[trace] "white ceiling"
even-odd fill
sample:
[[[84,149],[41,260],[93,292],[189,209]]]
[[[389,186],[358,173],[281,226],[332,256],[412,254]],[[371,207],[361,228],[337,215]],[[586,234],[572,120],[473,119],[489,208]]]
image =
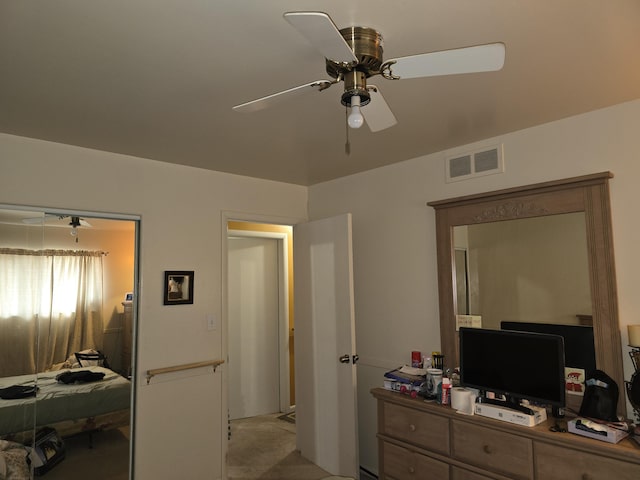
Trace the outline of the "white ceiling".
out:
[[[67,0],[30,1],[0,0],[0,132],[256,177],[308,185],[397,162],[634,99],[640,98],[640,1],[636,0],[349,0],[308,1],[280,0],[115,0],[107,1]],[[385,59],[414,54],[501,41],[506,45],[505,69],[497,72],[396,81],[373,77],[399,121],[395,127],[373,134],[365,127],[351,132],[351,155],[345,155],[345,114],[339,85],[251,114],[233,112],[233,105],[326,77],[323,58],[282,17],[283,11],[316,10],[327,12],[339,28],[351,25],[370,26],[383,33]]]

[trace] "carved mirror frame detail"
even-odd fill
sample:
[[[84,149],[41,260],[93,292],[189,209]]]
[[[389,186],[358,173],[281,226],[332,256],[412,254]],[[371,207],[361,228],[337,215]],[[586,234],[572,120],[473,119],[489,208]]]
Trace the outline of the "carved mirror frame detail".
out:
[[[620,390],[617,413],[627,416],[624,392],[624,379],[615,277],[615,268],[609,196],[609,179],[614,177],[609,171],[583,176],[432,202],[427,204],[435,209],[440,317],[441,349],[447,359],[455,359],[455,365],[459,365],[458,336],[455,329],[456,302],[455,257],[453,238],[453,227],[458,226],[577,212],[584,212],[585,216],[594,334],[597,368],[604,371],[616,381]]]

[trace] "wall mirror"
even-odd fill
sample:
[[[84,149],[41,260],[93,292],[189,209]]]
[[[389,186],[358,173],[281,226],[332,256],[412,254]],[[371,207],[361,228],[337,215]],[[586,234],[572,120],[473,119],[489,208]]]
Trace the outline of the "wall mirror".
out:
[[[566,324],[592,324],[597,367],[611,376],[622,387],[624,379],[618,316],[608,183],[611,172],[595,174],[427,203],[436,210],[436,224],[441,340],[441,348],[450,365],[459,364],[458,337],[456,330],[456,314],[477,314],[482,316],[483,328],[499,328],[500,321],[506,320]],[[617,412],[625,414],[625,398],[620,394]]]
[[[80,472],[91,474],[105,472],[114,477],[128,478],[130,469],[133,380],[134,313],[137,254],[137,221],[132,219],[82,216],[75,212],[49,213],[18,207],[0,207],[0,390],[30,387],[29,391],[8,398],[0,393],[0,439],[5,440],[12,451],[21,452],[52,432],[64,439],[67,455],[54,470],[56,478],[75,478]],[[13,478],[33,478],[26,471],[33,467],[37,476],[59,460],[54,448],[37,450],[30,467],[23,456],[15,462]],[[96,457],[89,454],[94,443],[97,451],[108,449],[108,466],[96,461]]]

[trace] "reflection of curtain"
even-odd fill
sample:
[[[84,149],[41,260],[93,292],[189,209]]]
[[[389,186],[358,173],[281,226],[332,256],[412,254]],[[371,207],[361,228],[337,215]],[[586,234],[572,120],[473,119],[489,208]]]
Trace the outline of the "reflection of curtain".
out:
[[[102,252],[45,250],[35,251],[12,249],[0,249],[0,376],[34,373],[50,368],[52,364],[62,362],[72,353],[87,348],[101,348],[103,325],[102,318]]]

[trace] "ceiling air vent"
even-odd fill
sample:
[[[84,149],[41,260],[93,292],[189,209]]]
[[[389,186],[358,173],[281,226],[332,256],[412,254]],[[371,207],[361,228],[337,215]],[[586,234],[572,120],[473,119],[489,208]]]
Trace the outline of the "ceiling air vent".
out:
[[[473,152],[460,154],[460,153],[446,157],[446,180],[448,183],[486,175],[500,173],[504,172],[504,167],[502,151],[502,144],[497,146],[485,147],[481,149]]]

